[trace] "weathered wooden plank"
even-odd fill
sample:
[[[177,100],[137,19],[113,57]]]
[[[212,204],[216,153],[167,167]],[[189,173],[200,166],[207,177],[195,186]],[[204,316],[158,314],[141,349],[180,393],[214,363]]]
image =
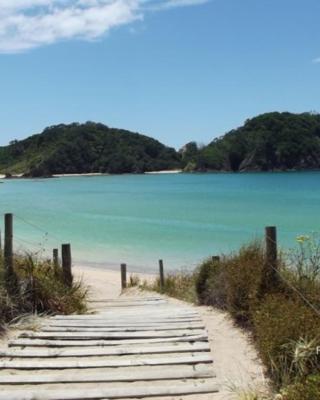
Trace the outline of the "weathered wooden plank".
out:
[[[207,343],[208,339],[207,335],[189,335],[191,336],[177,337],[168,338],[144,339],[137,339],[115,340],[79,340],[81,341],[73,340],[56,340],[34,339],[16,339],[9,342],[9,347],[23,347],[27,346],[32,347],[80,347],[84,346],[88,347],[93,346],[113,346],[133,344],[146,344],[165,343],[196,342],[203,341]]]
[[[183,320],[189,320],[200,319],[199,314],[189,315],[184,315],[178,316],[167,314],[154,314],[156,313],[149,314],[139,313],[137,310],[134,314],[126,315],[121,313],[121,317],[122,321],[133,320],[137,319],[137,321],[142,321],[146,318],[151,319],[149,320],[154,322],[161,321],[169,321],[174,320],[178,321]],[[115,315],[111,315],[106,313],[102,313],[96,314],[90,314],[86,316],[81,315],[73,316],[75,315],[69,316],[55,316],[50,319],[52,320],[96,320],[108,320],[116,322],[117,320],[119,323],[119,313]]]
[[[123,382],[163,380],[190,379],[197,379],[214,378],[215,375],[212,369],[207,367],[195,368],[192,366],[186,366],[182,365],[177,369],[171,369],[155,367],[136,367],[135,370],[124,368],[115,371],[99,372],[94,374],[89,370],[80,370],[76,373],[54,372],[47,374],[34,374],[26,373],[13,375],[11,374],[0,374],[0,384],[12,385],[31,384],[60,383],[103,382]]]
[[[175,326],[171,327],[169,326],[133,327],[119,327],[111,328],[113,327],[93,326],[95,325],[89,326],[45,326],[41,328],[41,331],[46,332],[107,332],[134,332],[153,331],[160,332],[165,331],[165,332],[173,330],[175,331],[186,330],[196,330],[205,328],[203,324],[193,325],[189,324],[191,325]]]
[[[54,350],[52,349],[45,349],[31,350],[27,349],[19,350],[8,350],[0,352],[0,357],[6,357],[33,358],[74,357],[100,356],[121,355],[132,355],[172,353],[199,352],[210,352],[209,344],[202,342],[198,343],[178,343],[163,345],[145,346],[141,345],[137,346],[126,346],[108,347],[104,348],[102,347],[90,348]]]
[[[139,326],[167,324],[194,324],[203,322],[200,318],[184,319],[158,319],[160,320],[153,319],[139,318],[138,315],[136,319],[132,318],[121,319],[121,321],[118,319],[103,318],[87,319],[62,319],[64,320],[56,319],[47,319],[45,322],[49,324],[47,325],[68,324],[72,323],[77,324],[105,324],[115,326]]]
[[[149,300],[145,301],[141,300],[137,301],[136,300],[128,301],[115,301],[97,300],[93,300],[89,301],[89,303],[100,304],[107,304],[111,306],[111,307],[120,305],[121,306],[137,306],[135,305],[142,306],[159,305],[166,305],[169,303],[165,300],[161,299],[157,300]]]
[[[125,318],[144,316],[149,316],[157,320],[164,318],[173,319],[198,317],[199,319],[199,314],[196,312],[187,312],[189,311],[181,312],[182,311],[176,312],[170,308],[167,310],[158,310],[157,308],[157,313],[155,314],[153,309],[151,310],[142,310],[140,309],[127,311],[125,312],[121,312],[121,317]],[[79,315],[57,315],[52,317],[52,319],[84,319],[97,318],[112,318],[112,317],[116,319],[119,315],[119,311],[107,311],[102,311],[97,314]],[[139,312],[139,314],[135,313]]]
[[[191,318],[181,319],[166,319],[164,318],[159,320],[145,317],[145,318],[137,316],[136,319],[134,317],[130,318],[121,318],[119,322],[119,315],[117,319],[113,318],[112,319],[107,317],[105,318],[85,319],[81,318],[73,319],[74,318],[66,319],[48,319],[48,324],[67,323],[84,323],[88,324],[93,323],[100,323],[104,324],[105,323],[111,325],[117,324],[121,324],[125,326],[134,324],[136,326],[149,324],[153,325],[162,324],[167,324],[200,323],[203,321],[199,317],[190,319]]]
[[[139,357],[131,358],[119,357],[103,359],[92,359],[88,358],[84,359],[80,358],[74,359],[52,359],[48,360],[28,359],[20,359],[0,360],[0,369],[21,369],[25,370],[48,369],[69,369],[80,368],[123,367],[149,365],[149,366],[162,365],[176,365],[206,363],[212,363],[212,358],[205,353],[201,353],[197,354],[186,354],[184,357],[179,354],[168,357]]]
[[[190,336],[191,334],[196,335],[204,335],[206,331],[194,329],[196,330],[183,330],[161,331],[155,332],[151,331],[131,332],[66,332],[24,332],[18,337],[25,338],[60,339],[62,338],[69,339],[114,339],[153,338],[175,337],[178,336]]]
[[[55,327],[94,327],[117,328],[129,328],[133,327],[140,328],[148,328],[159,327],[161,328],[166,327],[171,328],[178,327],[176,328],[187,327],[193,326],[191,327],[203,326],[203,322],[192,322],[194,321],[186,322],[151,322],[147,321],[141,322],[111,322],[107,320],[94,322],[95,321],[84,321],[86,320],[78,321],[51,321],[45,320],[42,326]]]
[[[118,297],[120,298],[110,299],[92,299],[88,301],[94,303],[104,302],[108,302],[112,303],[114,302],[116,303],[121,302],[125,303],[130,302],[138,302],[157,301],[164,301],[167,303],[169,302],[165,299],[160,297],[144,297],[140,298],[136,297]]]
[[[48,389],[20,390],[3,390],[0,395],[0,400],[33,400],[37,399],[46,400],[93,400],[114,399],[137,398],[163,396],[177,396],[193,394],[212,393],[219,391],[216,383],[212,381],[206,382],[197,381],[192,383],[175,383],[171,385],[156,385],[140,387],[105,388],[102,386],[96,389],[87,389],[84,387],[80,389],[63,389],[65,390]]]

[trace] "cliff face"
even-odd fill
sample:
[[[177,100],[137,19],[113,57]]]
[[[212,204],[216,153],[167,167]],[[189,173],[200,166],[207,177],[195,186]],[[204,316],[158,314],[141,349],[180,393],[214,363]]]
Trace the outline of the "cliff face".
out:
[[[275,112],[261,115],[246,122],[243,126],[228,133],[222,137],[215,140],[207,146],[198,150],[195,157],[193,148],[192,159],[186,160],[186,156],[182,158],[188,162],[194,162],[195,170],[204,171],[268,171],[303,170],[320,169],[320,115],[305,113],[301,114],[281,113]]]

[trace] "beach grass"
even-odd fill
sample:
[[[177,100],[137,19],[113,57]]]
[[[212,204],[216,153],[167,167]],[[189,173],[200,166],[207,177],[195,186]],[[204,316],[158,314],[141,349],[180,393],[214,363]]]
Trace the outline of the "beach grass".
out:
[[[15,277],[14,284],[8,288],[8,283],[5,274],[3,254],[0,254],[0,326],[3,332],[5,327],[10,321],[26,314],[41,313],[57,313],[61,314],[84,313],[86,309],[87,290],[81,281],[76,281],[72,283],[71,287],[67,286],[63,280],[62,271],[60,266],[55,266],[50,260],[37,259],[36,255],[28,254],[15,255],[14,260],[14,273]]]
[[[279,399],[290,400],[313,400],[320,397],[320,260],[319,241],[311,237],[300,237],[296,248],[285,254],[280,254],[278,262],[278,279],[269,283],[267,288],[262,284],[266,257],[263,245],[258,241],[247,244],[238,251],[231,254],[222,255],[219,260],[211,258],[205,261],[192,273],[186,272],[168,275],[165,280],[163,291],[167,295],[202,305],[212,306],[228,312],[236,323],[251,333],[256,347],[274,387],[275,392],[279,392]],[[145,288],[161,292],[158,278],[152,283],[141,285]]]

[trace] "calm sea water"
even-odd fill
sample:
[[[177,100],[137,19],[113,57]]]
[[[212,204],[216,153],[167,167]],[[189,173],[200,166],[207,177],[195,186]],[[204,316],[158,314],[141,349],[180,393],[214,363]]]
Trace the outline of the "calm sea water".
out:
[[[43,249],[49,254],[52,248],[64,242],[72,242],[74,262],[80,264],[90,263],[108,267],[118,266],[120,262],[126,262],[133,270],[156,271],[158,258],[164,258],[167,269],[191,267],[207,256],[236,249],[245,242],[262,236],[265,225],[276,225],[279,229],[279,242],[282,247],[294,247],[297,234],[305,234],[320,231],[320,172],[302,173],[212,174],[148,175],[132,175],[7,181],[0,185],[0,213],[11,212],[15,213],[15,247],[22,251]]]

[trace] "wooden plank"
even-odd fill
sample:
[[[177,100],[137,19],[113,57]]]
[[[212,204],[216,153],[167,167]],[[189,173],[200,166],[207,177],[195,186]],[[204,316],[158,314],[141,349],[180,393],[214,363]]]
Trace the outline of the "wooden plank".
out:
[[[139,357],[131,358],[119,357],[104,359],[89,359],[91,358],[83,359],[80,358],[76,359],[52,359],[48,360],[26,359],[20,359],[0,360],[0,369],[21,369],[25,370],[48,369],[100,368],[105,367],[111,368],[116,367],[142,366],[169,365],[181,365],[185,364],[189,365],[201,363],[212,363],[212,359],[209,355],[200,353],[198,354],[192,354],[183,356],[179,355],[170,357]]]
[[[112,304],[110,303],[95,303],[94,308],[98,308],[97,309],[101,307],[108,309],[108,310],[114,308],[116,309],[121,308],[141,307],[147,307],[145,306],[152,307],[158,307],[160,303],[161,304],[165,304],[166,303],[155,302],[153,303],[149,302],[148,304],[144,303],[134,303],[130,304],[130,303],[125,304],[117,303]]]
[[[111,307],[118,306],[118,305],[125,306],[132,306],[136,304],[138,306],[148,306],[156,304],[159,305],[159,304],[164,305],[162,304],[168,305],[168,301],[161,299],[157,300],[138,300],[122,301],[124,300],[119,301],[115,300],[114,301],[102,300],[89,300],[89,303],[94,304],[110,304]]]
[[[187,312],[189,311],[181,312],[182,311],[176,312],[172,309],[164,310],[157,310],[157,314],[154,313],[154,310],[142,310],[138,309],[136,310],[127,310],[126,312],[116,311],[112,311],[99,312],[98,314],[76,315],[75,314],[69,315],[57,315],[52,317],[51,319],[84,319],[97,318],[106,318],[106,317],[110,318],[114,317],[116,319],[120,312],[123,317],[128,317],[128,318],[132,317],[141,315],[146,316],[150,316],[151,318],[158,319],[164,318],[173,319],[196,317],[199,318],[199,313],[195,312]],[[137,310],[140,314],[138,315],[136,313]]]
[[[50,327],[55,328],[59,327],[61,328],[66,327],[75,328],[79,327],[88,328],[104,328],[122,330],[133,328],[136,330],[160,330],[166,329],[168,330],[185,328],[184,329],[192,328],[196,328],[200,329],[204,328],[203,322],[177,323],[164,323],[166,322],[158,323],[152,323],[144,322],[139,324],[137,323],[119,323],[101,322],[71,321],[69,322],[51,322],[43,326],[46,327]]]
[[[135,323],[139,324],[148,322],[149,323],[173,323],[196,322],[200,322],[202,318],[198,317],[194,318],[194,317],[190,318],[186,317],[187,318],[166,318],[142,317],[138,315],[134,319],[134,316],[130,317],[123,317],[121,314],[121,323],[125,324],[130,323]],[[119,323],[119,314],[117,318],[111,318],[107,316],[101,317],[96,316],[95,318],[87,318],[79,316],[78,318],[56,318],[52,318],[47,321],[52,322],[65,322],[76,321],[83,322],[81,321],[92,322],[100,322],[115,323]]]
[[[117,355],[132,355],[172,353],[199,352],[210,352],[209,344],[201,342],[199,343],[178,343],[163,345],[151,346],[147,347],[142,345],[129,347],[125,346],[110,347],[104,348],[102,347],[90,348],[54,350],[52,349],[45,349],[31,350],[27,349],[19,350],[8,350],[0,352],[0,357],[37,358],[70,357],[104,356]]]
[[[120,298],[110,299],[93,299],[88,301],[91,302],[95,303],[104,302],[109,302],[111,303],[116,302],[114,303],[122,302],[124,303],[133,301],[136,302],[158,301],[164,301],[167,303],[169,302],[165,299],[160,297],[144,297],[140,298],[136,297],[118,297]]]
[[[205,328],[203,324],[199,324],[197,325],[184,325],[180,327],[179,326],[175,326],[171,327],[169,326],[133,327],[117,327],[111,328],[113,327],[93,326],[62,326],[64,327],[58,326],[47,326],[49,327],[44,326],[40,331],[47,332],[134,332],[153,331],[160,332],[164,331],[166,332],[172,330],[176,331],[185,330],[196,330]]]
[[[112,324],[120,324],[124,325],[131,324],[135,324],[139,325],[148,323],[149,324],[175,324],[192,323],[196,323],[201,321],[201,317],[193,318],[179,318],[175,319],[171,318],[163,318],[159,319],[151,318],[147,320],[145,318],[141,318],[140,319],[138,315],[135,320],[133,316],[132,318],[124,318],[119,322],[119,316],[116,320],[116,318],[101,317],[91,318],[67,318],[55,319],[51,318],[46,320],[48,323],[52,323],[77,322],[81,322],[92,323],[96,322]]]
[[[102,386],[96,389],[87,389],[84,387],[80,389],[63,389],[58,390],[54,389],[39,389],[35,388],[34,390],[27,389],[15,390],[2,390],[0,396],[0,400],[33,400],[37,399],[46,400],[93,400],[114,399],[137,398],[163,396],[179,396],[192,394],[211,393],[217,392],[218,388],[216,383],[212,381],[206,382],[197,381],[190,383],[175,383],[171,385],[157,385],[138,387],[105,388]]]
[[[174,330],[170,331],[163,331],[155,332],[151,331],[131,332],[88,332],[24,332],[18,337],[25,338],[60,339],[103,339],[125,339],[142,338],[140,339],[149,338],[160,338],[181,336],[200,335],[206,334],[204,330]]]
[[[56,319],[60,320],[69,319],[102,319],[106,318],[113,319],[117,319],[120,313],[123,318],[130,318],[137,317],[141,319],[146,316],[156,320],[163,319],[173,319],[200,318],[199,313],[191,313],[187,312],[179,313],[175,313],[174,310],[168,310],[162,311],[157,309],[157,314],[154,308],[139,307],[131,309],[127,307],[111,310],[108,308],[94,307],[93,312],[83,315],[78,315],[73,314],[69,315],[56,315],[51,317],[51,319]]]
[[[133,370],[123,368],[119,370],[100,372],[94,374],[87,370],[80,370],[75,373],[53,372],[50,374],[34,374],[26,373],[14,375],[10,374],[5,375],[1,374],[0,377],[0,384],[12,385],[31,384],[57,383],[61,384],[65,383],[100,382],[123,382],[163,380],[190,379],[198,379],[213,378],[216,376],[211,368],[202,366],[201,368],[194,368],[194,366],[186,366],[182,365],[177,369],[171,369],[155,367],[137,367]]]
[[[9,347],[23,347],[27,346],[32,347],[80,347],[84,346],[88,347],[93,346],[113,346],[133,344],[146,344],[163,343],[167,343],[174,342],[172,343],[189,342],[196,342],[203,341],[207,343],[208,339],[207,335],[189,335],[191,336],[179,337],[166,338],[148,339],[138,339],[116,340],[79,340],[81,341],[73,340],[55,340],[33,339],[28,338],[24,339],[16,339],[9,342]]]
[[[94,316],[88,315],[87,318],[81,315],[76,316],[72,316],[58,317],[60,318],[53,317],[48,320],[53,321],[98,321],[121,322],[121,323],[128,322],[166,322],[170,323],[172,321],[178,322],[191,321],[198,321],[201,319],[199,315],[195,316],[176,317],[172,316],[164,315],[160,316],[156,316],[155,313],[149,314],[143,314],[138,312],[131,315],[125,315],[121,313],[121,321],[119,321],[119,313],[111,316],[106,314],[92,315]]]

